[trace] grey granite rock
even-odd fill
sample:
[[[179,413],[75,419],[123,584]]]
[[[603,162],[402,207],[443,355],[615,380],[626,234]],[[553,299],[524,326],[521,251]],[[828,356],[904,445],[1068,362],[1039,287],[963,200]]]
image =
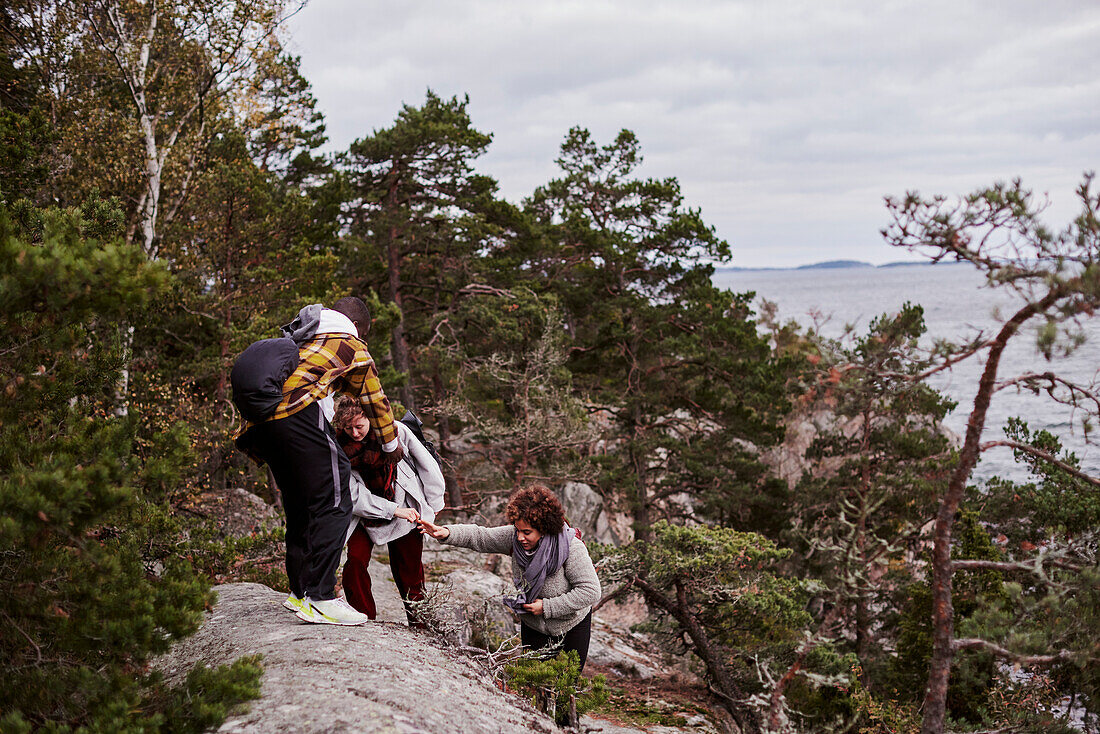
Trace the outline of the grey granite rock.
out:
[[[588,484],[577,482],[567,482],[562,487],[559,494],[569,522],[572,526],[580,529],[585,537],[594,537],[598,517],[603,509],[603,498]]]
[[[355,628],[301,623],[280,605],[285,595],[256,584],[231,584],[217,587],[218,602],[196,634],[180,643],[156,664],[170,680],[180,680],[197,661],[212,667],[230,663],[243,655],[263,654],[264,673],[261,698],[250,705],[248,712],[229,718],[218,731],[239,734],[266,734],[270,732],[557,732],[551,719],[531,709],[520,699],[499,691],[473,661],[440,645],[434,638],[397,623],[373,622]]]

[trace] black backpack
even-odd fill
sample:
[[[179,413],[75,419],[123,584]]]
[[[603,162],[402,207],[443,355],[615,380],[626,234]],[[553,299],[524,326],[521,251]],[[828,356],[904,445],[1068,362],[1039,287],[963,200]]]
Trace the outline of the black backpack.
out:
[[[235,362],[230,375],[233,402],[246,420],[255,423],[262,422],[272,415],[283,397],[283,385],[300,363],[298,344],[292,339],[284,337],[256,341],[243,351]]]
[[[405,415],[400,419],[411,431],[414,435],[426,448],[441,468],[443,465],[442,461],[432,442],[426,439],[422,429],[423,423],[415,414],[410,411],[406,411]]]

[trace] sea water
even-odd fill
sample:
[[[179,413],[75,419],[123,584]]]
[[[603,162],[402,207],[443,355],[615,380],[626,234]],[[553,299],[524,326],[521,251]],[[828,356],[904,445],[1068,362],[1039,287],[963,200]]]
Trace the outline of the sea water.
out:
[[[755,291],[757,311],[762,298],[776,304],[781,321],[793,320],[804,326],[817,325],[824,336],[840,337],[850,324],[858,335],[865,334],[871,320],[884,313],[897,313],[906,302],[923,305],[927,332],[926,344],[933,338],[964,339],[980,331],[991,336],[1021,303],[1008,289],[987,288],[983,277],[967,264],[956,265],[830,268],[772,271],[718,271],[714,278],[715,285],[738,292]],[[1065,447],[1077,454],[1087,472],[1100,476],[1100,448],[1090,445],[1081,427],[1082,412],[1053,402],[1049,397],[1009,388],[996,393],[988,411],[983,441],[1002,439],[1008,419],[1015,416],[1026,420],[1032,430],[1045,429],[1060,437]],[[1046,360],[1036,347],[1038,323],[1027,326],[1006,348],[998,372],[999,381],[1024,373],[1053,371],[1072,382],[1087,385],[1097,379],[1100,362],[1100,317],[1085,323],[1086,342],[1068,357]],[[959,404],[945,421],[948,428],[963,436],[984,363],[975,356],[929,379],[930,384]],[[980,479],[996,475],[1023,481],[1030,477],[1026,469],[1015,462],[1010,449],[995,448],[985,452],[973,478]],[[1100,441],[1100,433],[1088,440]]]

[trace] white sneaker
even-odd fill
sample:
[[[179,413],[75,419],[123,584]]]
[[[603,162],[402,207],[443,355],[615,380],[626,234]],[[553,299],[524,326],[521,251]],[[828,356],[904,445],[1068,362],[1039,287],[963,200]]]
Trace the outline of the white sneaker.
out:
[[[320,623],[321,621],[319,613],[315,611],[309,602],[303,599],[301,608],[298,609],[295,613],[296,617],[303,621],[313,623]]]
[[[342,598],[321,601],[309,600],[303,605],[304,609],[295,615],[306,622],[342,625],[360,625],[369,620],[368,616],[356,610]]]
[[[304,606],[304,599],[298,597],[291,593],[282,603],[283,607],[293,612],[297,612],[302,610]]]

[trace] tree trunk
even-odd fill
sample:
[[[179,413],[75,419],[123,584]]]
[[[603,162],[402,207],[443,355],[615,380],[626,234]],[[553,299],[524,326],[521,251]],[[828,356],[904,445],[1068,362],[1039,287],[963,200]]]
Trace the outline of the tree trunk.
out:
[[[831,629],[840,614],[841,607],[837,606],[832,608],[823,620],[814,636],[800,644],[797,650],[795,659],[781,678],[776,683],[769,698],[769,709],[767,722],[768,730],[774,732],[781,731],[784,723],[783,706],[783,699],[787,688],[801,670],[807,656],[831,634]]]
[[[995,387],[999,361],[1008,342],[1022,324],[1036,314],[1044,312],[1061,297],[1061,289],[1054,289],[1038,302],[1028,305],[1019,311],[1004,325],[990,344],[986,364],[979,382],[979,386],[969,418],[965,440],[959,455],[959,463],[951,476],[935,521],[932,561],[933,581],[932,585],[933,601],[932,612],[933,646],[923,712],[921,734],[943,734],[945,725],[947,689],[954,654],[953,639],[953,570],[951,560],[954,521],[970,475],[979,457],[981,438],[987,413]]]
[[[761,730],[759,724],[754,714],[734,704],[747,698],[732,679],[717,647],[709,638],[707,631],[689,610],[683,585],[676,585],[676,600],[673,601],[643,579],[636,579],[635,583],[648,603],[664,611],[673,617],[691,639],[694,652],[703,662],[708,674],[724,698],[724,705],[733,717],[744,734],[758,734]]]
[[[639,419],[635,419],[631,428],[631,436],[630,459],[633,466],[636,485],[634,515],[634,521],[635,537],[639,540],[649,541],[653,538],[649,496],[647,483],[648,479],[648,456],[639,452],[638,447],[643,430]]]
[[[143,245],[146,255],[152,259],[156,257],[155,241],[157,216],[161,191],[161,182],[162,168],[156,142],[155,124],[147,113],[141,113],[141,126],[145,141],[145,163],[146,187],[143,197],[144,206],[140,216],[140,228],[142,233]]]
[[[231,330],[233,314],[233,301],[230,295],[232,291],[232,271],[234,248],[227,248],[224,269],[225,276],[223,280],[226,288],[225,295],[225,304],[223,316],[223,329],[220,339],[220,358],[223,369],[219,370],[219,375],[214,397],[217,404],[221,404],[227,401],[229,397],[228,382],[228,374],[230,367]],[[234,201],[230,200],[225,203],[225,219],[224,226],[226,242],[233,242],[234,216],[235,212]]]
[[[387,244],[388,284],[390,299],[399,308],[399,321],[392,331],[393,359],[395,368],[411,379],[411,366],[404,321],[404,314],[401,275],[401,259],[399,231],[393,220],[397,215],[397,190],[400,177],[396,170],[391,173],[391,180],[388,188],[385,206],[392,220],[387,230]],[[411,384],[407,383],[399,391],[401,402],[409,410],[416,411],[416,406]]]
[[[871,490],[871,444],[873,413],[868,410],[863,410],[862,444],[861,448],[862,456],[861,475],[859,493],[859,505],[860,513],[857,525],[856,545],[860,564],[860,573],[855,575],[855,630],[856,652],[860,660],[867,660],[869,653],[871,615],[869,609],[869,602],[863,574],[867,575],[868,584],[872,570],[867,558],[868,512],[868,500]]]
[[[437,416],[438,423],[439,445],[438,450],[444,464],[441,468],[445,479],[446,503],[452,507],[458,507],[462,505],[462,499],[461,490],[453,469],[455,465],[453,451],[451,445],[451,431],[449,423],[449,416],[440,412]],[[441,376],[437,370],[433,375],[433,388],[436,404],[440,406],[445,395],[445,390]]]
[[[629,418],[630,422],[627,433],[630,437],[630,458],[634,471],[636,490],[634,516],[635,535],[638,540],[651,541],[653,537],[652,529],[651,498],[648,491],[649,467],[650,455],[639,451],[639,447],[645,435],[645,415],[639,400],[642,392],[637,357],[642,347],[639,329],[630,319],[626,327],[633,332],[628,343],[623,345],[631,362],[631,368],[628,373],[626,391],[627,399],[632,401]],[[620,273],[620,288],[625,290],[626,286]]]
[[[130,373],[129,367],[133,352],[134,333],[135,329],[131,323],[124,323],[119,326],[122,345],[122,367],[116,382],[114,400],[115,398],[114,415],[124,417],[128,415]]]

